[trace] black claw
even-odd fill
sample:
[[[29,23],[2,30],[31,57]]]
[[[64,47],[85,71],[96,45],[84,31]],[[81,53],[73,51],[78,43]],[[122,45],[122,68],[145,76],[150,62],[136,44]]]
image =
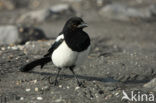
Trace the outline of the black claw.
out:
[[[58,81],[57,80],[53,81],[50,79],[49,80],[49,84],[56,86],[58,86]]]
[[[83,88],[87,87],[83,84],[85,83],[79,82],[77,82],[78,86]]]
[[[51,82],[51,77],[48,77],[49,84],[52,84],[53,82],[52,80]]]
[[[55,78],[55,81],[51,81],[51,78],[49,78],[49,84],[53,84],[55,86],[59,85],[58,84],[58,80],[57,79],[59,76],[61,69],[62,68],[58,68],[58,72]]]
[[[57,80],[53,82],[53,84],[54,86],[58,86],[58,81]]]

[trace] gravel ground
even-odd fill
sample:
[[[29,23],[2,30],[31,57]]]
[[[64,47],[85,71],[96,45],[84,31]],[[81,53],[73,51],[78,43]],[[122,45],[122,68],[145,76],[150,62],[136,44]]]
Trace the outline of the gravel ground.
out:
[[[48,80],[49,76],[53,80],[56,75],[57,71],[56,67],[51,63],[50,63],[43,68],[37,67],[32,71],[28,73],[23,73],[18,70],[25,63],[41,57],[46,53],[50,46],[53,42],[53,39],[45,41],[30,41],[23,45],[1,45],[0,48],[0,103],[5,103],[5,101],[12,103],[140,103],[139,101],[121,100],[123,96],[123,89],[130,97],[133,90],[137,95],[146,94],[152,94],[156,96],[156,92],[152,89],[145,88],[143,85],[147,83],[151,80],[156,77],[156,34],[156,22],[149,22],[133,20],[128,22],[114,21],[103,19],[96,15],[96,11],[92,10],[90,12],[86,12],[84,19],[88,23],[89,27],[85,29],[89,34],[92,40],[92,49],[89,56],[87,61],[81,66],[76,68],[75,70],[78,75],[78,78],[83,82],[85,87],[78,87],[72,75],[69,70],[62,71],[59,80],[59,86],[55,87],[49,84]],[[50,22],[43,23],[42,25],[36,23],[36,26],[44,30],[48,37],[55,38],[58,34],[63,26],[66,19],[61,19]],[[3,24],[7,24],[5,16],[6,12],[0,14],[0,17],[3,17]],[[152,102],[146,101],[142,101],[141,103],[155,103],[156,100]],[[18,14],[18,10],[14,12]],[[9,16],[10,10],[8,14]]]

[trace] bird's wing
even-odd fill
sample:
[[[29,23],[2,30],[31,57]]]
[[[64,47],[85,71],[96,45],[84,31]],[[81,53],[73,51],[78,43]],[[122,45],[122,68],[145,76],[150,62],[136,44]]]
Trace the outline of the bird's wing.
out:
[[[64,35],[63,34],[59,34],[59,35],[56,39],[54,43],[52,45],[50,49],[49,47],[48,53],[43,56],[46,57],[51,56],[51,55],[56,48],[62,43],[64,39]]]

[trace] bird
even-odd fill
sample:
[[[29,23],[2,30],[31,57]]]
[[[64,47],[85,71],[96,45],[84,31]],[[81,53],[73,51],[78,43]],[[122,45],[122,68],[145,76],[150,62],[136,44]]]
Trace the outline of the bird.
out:
[[[68,19],[64,26],[62,30],[57,37],[54,42],[51,46],[46,54],[41,58],[35,60],[26,64],[18,69],[22,72],[28,72],[37,66],[41,66],[41,68],[43,68],[45,64],[46,64],[52,61],[53,64],[57,67],[58,71],[53,84],[56,86],[57,84],[58,86],[58,80],[57,80],[60,74],[60,71],[64,68],[68,68],[72,73],[77,82],[77,83],[80,87],[82,84],[82,82],[80,82],[77,76],[74,71],[75,68],[79,66],[84,62],[88,55],[90,51],[91,45],[91,41],[89,36],[83,29],[86,27],[88,27],[87,23],[84,22],[82,18],[78,17],[75,16]]]

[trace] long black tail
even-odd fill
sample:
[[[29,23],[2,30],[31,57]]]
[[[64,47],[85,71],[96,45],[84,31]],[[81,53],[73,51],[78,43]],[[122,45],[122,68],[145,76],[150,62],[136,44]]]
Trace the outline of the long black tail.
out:
[[[43,58],[35,60],[29,63],[28,63],[20,68],[19,70],[22,72],[27,72],[31,70],[35,67],[39,65],[40,65],[42,69],[44,65],[51,61],[51,58],[49,57],[43,57]]]

